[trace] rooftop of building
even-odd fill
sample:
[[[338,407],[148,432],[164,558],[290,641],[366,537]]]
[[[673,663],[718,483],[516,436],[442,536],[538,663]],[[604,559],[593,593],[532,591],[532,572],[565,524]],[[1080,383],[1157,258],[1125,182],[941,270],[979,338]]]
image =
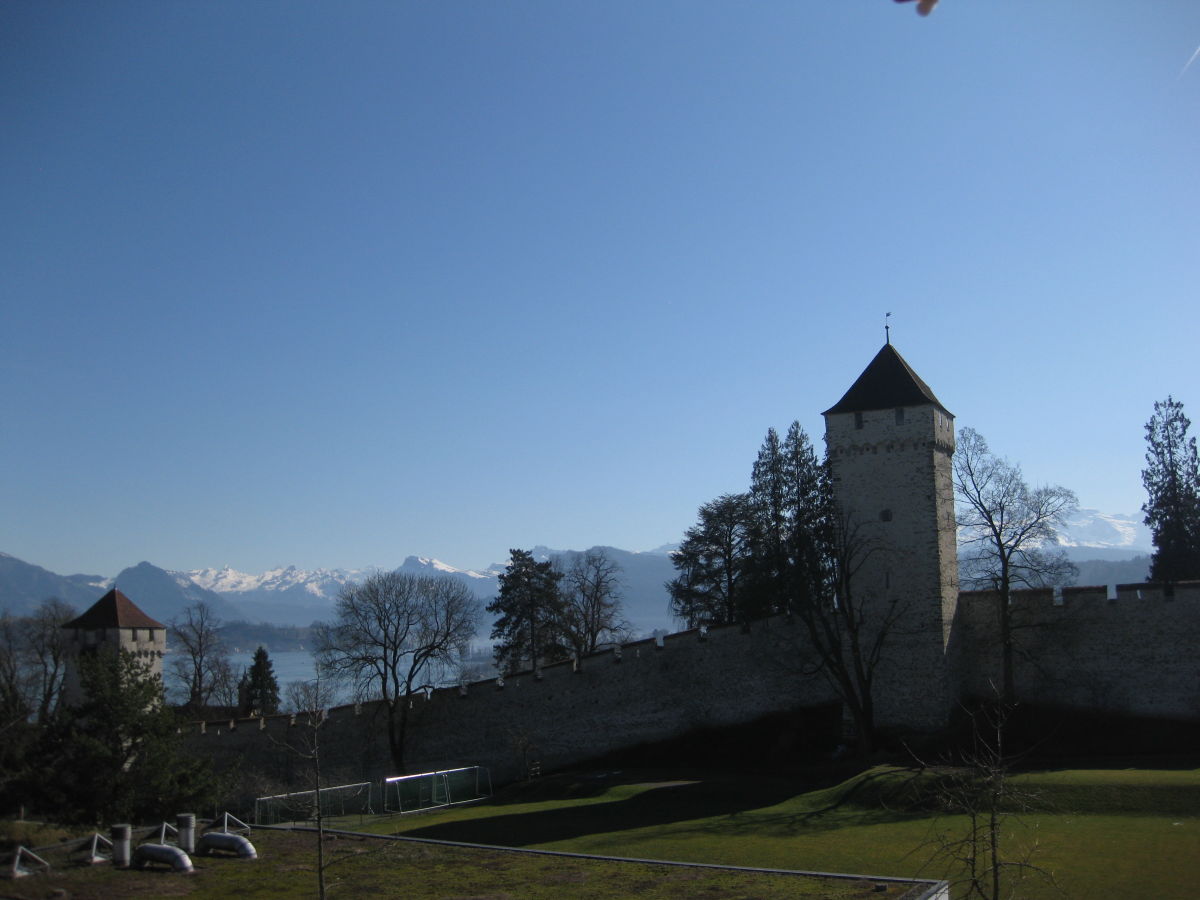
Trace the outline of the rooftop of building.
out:
[[[150,617],[120,591],[114,587],[82,614],[76,618],[64,624],[63,628],[84,629],[92,629],[118,627],[123,628],[165,628],[166,626]]]
[[[910,406],[933,405],[947,415],[951,415],[940,402],[929,387],[913,370],[889,341],[884,345],[837,404],[825,411],[823,415],[868,411]]]

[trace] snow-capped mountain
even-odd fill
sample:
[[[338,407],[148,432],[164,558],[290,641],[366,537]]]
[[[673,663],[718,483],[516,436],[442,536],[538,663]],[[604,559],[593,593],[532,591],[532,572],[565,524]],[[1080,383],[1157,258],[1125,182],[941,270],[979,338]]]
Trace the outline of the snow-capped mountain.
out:
[[[1090,548],[1148,553],[1153,546],[1150,531],[1143,523],[1141,515],[1109,514],[1093,509],[1084,508],[1078,510],[1060,535],[1059,543],[1065,547],[1085,549]]]
[[[45,597],[56,596],[83,610],[115,582],[151,615],[165,622],[190,604],[203,599],[226,621],[242,620],[292,626],[332,618],[336,599],[342,588],[367,576],[370,570],[301,569],[294,566],[278,567],[253,575],[227,567],[168,572],[146,563],[124,570],[114,579],[96,575],[61,576],[0,552],[0,607],[19,615],[29,612]],[[626,615],[640,634],[672,626],[664,583],[675,576],[670,555],[679,545],[667,544],[644,553],[604,548],[622,568],[622,592]],[[1079,510],[1060,535],[1060,542],[1074,561],[1125,561],[1152,552],[1152,541],[1140,515],[1111,514],[1088,508]],[[496,596],[504,563],[497,563],[483,570],[461,569],[433,557],[408,556],[398,568],[410,573],[447,575],[463,582],[484,604]],[[579,551],[558,551],[541,545],[532,549],[535,558],[561,557],[568,560]],[[1140,580],[1144,574],[1120,573],[1112,577],[1126,581]],[[1106,575],[1088,572],[1080,577],[1113,580]]]
[[[367,573],[361,570],[328,569],[322,568],[309,571],[292,566],[272,568],[260,574],[242,573],[227,566],[219,569],[213,568],[197,569],[179,573],[201,587],[220,593],[280,592],[299,590],[319,598],[333,599],[343,586],[362,579]]]
[[[427,557],[408,556],[399,568],[400,570],[432,574],[439,574],[460,577],[470,583],[480,583],[487,582],[491,587],[495,585],[497,574],[505,570],[503,566],[495,565],[482,572],[474,570],[456,568],[435,558]]]

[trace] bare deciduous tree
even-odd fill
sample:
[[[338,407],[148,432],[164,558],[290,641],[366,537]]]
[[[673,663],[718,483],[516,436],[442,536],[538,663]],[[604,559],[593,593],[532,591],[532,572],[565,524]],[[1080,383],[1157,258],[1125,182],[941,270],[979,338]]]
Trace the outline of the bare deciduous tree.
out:
[[[0,615],[0,737],[9,730],[27,721],[32,711],[28,675],[23,662],[23,641],[21,620],[4,611]]]
[[[323,671],[351,681],[360,699],[381,698],[386,708],[389,747],[394,765],[403,773],[405,742],[411,696],[435,685],[444,667],[449,669],[463,653],[476,629],[480,611],[478,601],[464,585],[447,577],[420,577],[396,571],[372,574],[363,583],[346,586],[336,604],[337,619],[316,628],[317,656]]]
[[[321,729],[325,722],[333,697],[330,684],[322,678],[319,665],[314,680],[289,682],[286,687],[287,705],[296,718],[296,728],[289,731],[285,748],[308,767],[313,801],[311,810],[296,810],[301,814],[311,811],[316,823],[316,836],[318,897],[323,900],[327,897],[326,863],[324,852],[325,828],[322,800],[323,781],[321,749]]]
[[[1011,760],[1005,756],[1003,737],[1011,709],[999,701],[985,707],[971,712],[972,746],[947,765],[921,768],[935,779],[934,799],[940,812],[954,818],[939,819],[930,843],[933,851],[931,862],[949,865],[954,895],[977,900],[998,900],[1020,896],[1020,884],[1031,875],[1057,888],[1053,873],[1035,862],[1036,843],[1014,848],[1009,824],[1038,805],[1038,796],[1015,786],[1009,778]]]
[[[575,654],[580,657],[594,652],[603,641],[624,640],[631,630],[622,617],[620,596],[621,568],[602,548],[593,548],[574,557],[563,573],[560,589],[563,601],[562,612],[562,629]]]
[[[1057,544],[1058,531],[1078,506],[1074,492],[1062,486],[1028,487],[1018,466],[992,454],[984,437],[972,429],[961,429],[953,461],[959,536],[967,551],[963,559],[962,581],[974,587],[995,591],[1003,670],[1002,698],[1009,706],[1016,701],[1014,674],[1014,625],[1010,595],[1014,588],[1055,586],[1070,583],[1078,572]]]
[[[198,712],[216,700],[223,703],[232,695],[236,702],[236,684],[226,649],[219,633],[221,622],[205,601],[199,601],[185,609],[171,624],[171,640],[177,649],[169,670],[186,692],[186,707],[193,712]]]
[[[857,523],[831,508],[826,526],[829,532],[823,554],[827,561],[824,591],[814,590],[809,595],[810,599],[796,607],[795,614],[804,626],[804,632],[816,654],[810,670],[823,674],[842,701],[853,723],[860,756],[866,756],[873,750],[875,725],[874,684],[885,646],[901,620],[906,607],[894,596],[880,604],[856,589],[858,573],[881,548],[866,536]]]
[[[45,722],[57,704],[61,693],[68,652],[68,642],[62,626],[76,616],[74,608],[58,598],[49,598],[41,603],[25,624],[26,649],[33,684],[36,715],[39,722]]]

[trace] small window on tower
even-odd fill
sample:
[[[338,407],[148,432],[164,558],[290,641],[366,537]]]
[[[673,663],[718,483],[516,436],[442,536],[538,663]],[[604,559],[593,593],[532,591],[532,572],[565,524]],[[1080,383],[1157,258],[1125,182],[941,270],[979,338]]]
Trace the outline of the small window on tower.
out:
[[[903,407],[896,407],[895,410],[895,424],[900,425],[904,423],[904,415],[905,411]]]
[[[892,511],[889,509],[883,509],[880,513],[880,521],[885,522],[892,522]]]
[[[855,429],[863,429],[863,416],[862,412],[855,412]]]

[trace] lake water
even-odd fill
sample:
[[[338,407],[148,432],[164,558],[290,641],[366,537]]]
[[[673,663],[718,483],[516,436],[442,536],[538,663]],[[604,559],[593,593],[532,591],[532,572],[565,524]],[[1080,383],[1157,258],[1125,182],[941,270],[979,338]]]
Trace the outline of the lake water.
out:
[[[276,679],[282,692],[289,682],[298,681],[311,681],[315,677],[313,656],[308,650],[288,651],[268,652]],[[254,652],[230,653],[230,663],[235,673],[240,676],[243,669],[247,669],[252,665]]]
[[[269,657],[279,689],[281,701],[287,702],[287,686],[293,682],[311,682],[315,679],[314,658],[310,651],[303,650],[293,651],[269,651]],[[237,676],[245,669],[249,669],[253,662],[253,651],[247,652],[230,653],[230,663]],[[333,705],[341,705],[351,702],[353,698],[348,688],[343,688],[334,694]]]

